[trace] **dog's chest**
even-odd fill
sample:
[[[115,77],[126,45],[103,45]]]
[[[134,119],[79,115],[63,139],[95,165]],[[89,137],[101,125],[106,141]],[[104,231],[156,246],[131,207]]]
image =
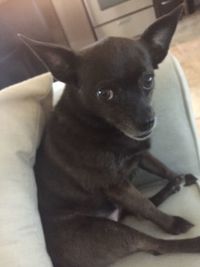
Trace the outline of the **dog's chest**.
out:
[[[128,176],[135,171],[138,167],[138,165],[142,155],[129,155],[121,154],[119,153],[116,157],[115,162],[116,160],[116,170],[119,176],[123,177],[124,178],[128,177]]]
[[[114,154],[115,156],[115,165],[117,173],[124,178],[128,177],[128,176],[135,171],[138,167],[138,165],[143,156],[144,153],[149,149],[150,145],[150,143],[148,142],[144,142],[136,144],[136,145],[131,142],[131,141],[127,144],[120,144],[117,148],[116,146],[116,150]]]

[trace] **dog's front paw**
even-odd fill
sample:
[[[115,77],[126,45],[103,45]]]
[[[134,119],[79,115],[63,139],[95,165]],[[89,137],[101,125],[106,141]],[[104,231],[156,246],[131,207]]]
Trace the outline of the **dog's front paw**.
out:
[[[185,182],[184,186],[188,186],[192,185],[196,183],[198,179],[193,175],[191,174],[188,174],[184,175]]]
[[[185,233],[191,229],[194,225],[188,221],[182,218],[177,216],[173,216],[173,220],[171,225],[170,226],[168,230],[167,228],[167,232],[174,235],[178,235],[184,233]]]

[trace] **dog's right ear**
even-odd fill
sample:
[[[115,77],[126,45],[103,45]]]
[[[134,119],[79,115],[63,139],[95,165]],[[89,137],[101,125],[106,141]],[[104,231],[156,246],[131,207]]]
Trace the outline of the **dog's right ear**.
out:
[[[180,17],[183,12],[183,6],[182,7],[182,4],[166,15],[162,17],[152,24],[143,34],[140,39],[148,50],[151,56],[154,67],[156,68],[159,63],[164,59],[167,54],[171,40],[175,31],[178,21]]]
[[[18,36],[31,50],[46,66],[54,76],[57,79],[65,83],[72,82],[77,79],[76,78],[76,67],[79,59],[77,55],[71,50],[64,47],[48,43],[36,41],[26,37],[22,34],[18,34]]]

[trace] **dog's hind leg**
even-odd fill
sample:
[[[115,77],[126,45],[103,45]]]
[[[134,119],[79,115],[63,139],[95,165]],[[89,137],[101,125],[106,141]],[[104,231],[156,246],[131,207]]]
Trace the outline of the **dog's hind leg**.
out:
[[[103,218],[99,218],[86,216],[76,215],[70,219],[56,220],[49,230],[47,237],[48,250],[52,258],[54,266],[65,267],[67,266],[72,267],[106,267],[120,259],[135,252],[142,251],[149,252],[156,255],[165,253],[182,252],[200,252],[200,238],[190,240],[172,241],[167,241],[154,238],[140,232],[132,228],[116,222]]]

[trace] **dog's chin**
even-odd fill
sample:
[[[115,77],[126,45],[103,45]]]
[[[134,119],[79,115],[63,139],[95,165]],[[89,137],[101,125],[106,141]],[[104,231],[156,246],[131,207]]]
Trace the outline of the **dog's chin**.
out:
[[[132,127],[126,127],[128,126],[124,127],[118,126],[117,128],[125,135],[130,138],[136,141],[141,142],[146,140],[150,138],[151,138],[151,136],[155,127],[156,127],[156,121],[155,119],[155,124],[153,126],[150,130],[144,132],[140,132],[140,133]]]

